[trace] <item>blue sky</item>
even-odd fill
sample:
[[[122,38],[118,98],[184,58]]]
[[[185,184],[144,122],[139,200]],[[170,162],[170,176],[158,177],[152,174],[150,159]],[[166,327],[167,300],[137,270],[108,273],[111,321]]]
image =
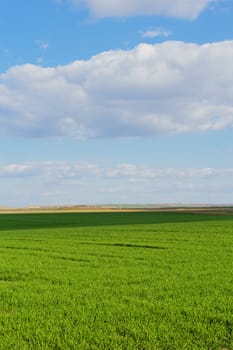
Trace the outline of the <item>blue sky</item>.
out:
[[[0,206],[22,206],[33,205],[115,203],[233,203],[232,127],[233,123],[233,2],[229,0],[198,0],[192,3],[188,0],[120,0],[116,2],[112,0],[42,0],[38,1],[22,0],[2,0],[0,6],[0,179]]]

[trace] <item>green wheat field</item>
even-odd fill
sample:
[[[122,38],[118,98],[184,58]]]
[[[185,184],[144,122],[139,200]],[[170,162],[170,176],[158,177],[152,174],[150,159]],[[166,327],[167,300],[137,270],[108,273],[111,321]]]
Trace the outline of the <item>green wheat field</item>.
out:
[[[233,216],[181,213],[124,212],[116,213],[0,214],[0,350],[48,349],[115,350],[208,350],[233,349]]]

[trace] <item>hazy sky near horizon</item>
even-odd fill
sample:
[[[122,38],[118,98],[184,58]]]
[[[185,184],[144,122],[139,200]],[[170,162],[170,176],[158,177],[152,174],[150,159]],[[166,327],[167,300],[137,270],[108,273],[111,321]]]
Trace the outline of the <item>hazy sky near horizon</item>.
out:
[[[108,0],[2,0],[0,4],[0,77],[0,206],[54,205],[59,204],[132,203],[233,203],[233,18],[233,0]]]

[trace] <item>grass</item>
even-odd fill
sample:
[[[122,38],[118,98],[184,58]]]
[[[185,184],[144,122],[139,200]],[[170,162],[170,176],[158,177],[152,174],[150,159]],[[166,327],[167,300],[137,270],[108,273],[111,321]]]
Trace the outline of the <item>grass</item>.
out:
[[[47,350],[59,349],[154,350],[219,350],[223,348],[233,349],[233,217],[193,214],[141,212],[143,213],[22,214],[0,215],[0,350],[38,349]]]

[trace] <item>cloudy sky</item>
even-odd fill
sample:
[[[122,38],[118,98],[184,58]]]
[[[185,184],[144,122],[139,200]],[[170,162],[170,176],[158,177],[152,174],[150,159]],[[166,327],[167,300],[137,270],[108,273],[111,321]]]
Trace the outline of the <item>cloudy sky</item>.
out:
[[[69,0],[1,0],[0,8],[0,206],[14,206],[68,204],[137,203],[212,203],[220,204],[233,202],[233,0]]]

